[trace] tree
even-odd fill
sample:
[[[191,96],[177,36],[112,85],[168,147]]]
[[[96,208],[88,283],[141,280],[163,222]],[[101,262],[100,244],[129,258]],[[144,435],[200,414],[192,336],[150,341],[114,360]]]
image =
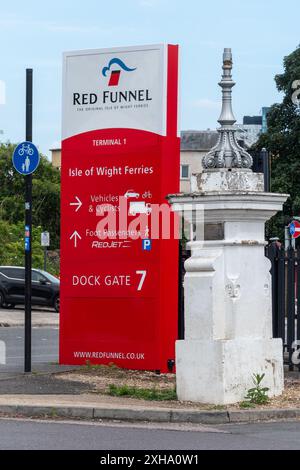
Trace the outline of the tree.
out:
[[[5,221],[0,221],[0,235],[1,239],[0,252],[0,265],[24,266],[24,223],[20,222],[17,224],[10,224]],[[42,230],[40,226],[33,227],[32,240],[32,266],[39,269],[43,269],[43,249],[40,243]]]
[[[283,227],[288,224],[293,217],[300,215],[300,120],[299,107],[293,101],[293,95],[295,92],[293,85],[296,80],[300,80],[300,46],[298,46],[294,52],[284,58],[284,73],[274,77],[278,91],[285,93],[282,103],[273,105],[270,110],[267,117],[268,129],[267,133],[262,134],[258,142],[255,146],[254,150],[258,150],[264,147],[268,149],[271,155],[271,191],[276,192],[287,193],[291,195],[283,207],[283,212],[272,218],[267,228],[267,236],[279,236],[281,239],[283,235]]]
[[[52,166],[45,156],[41,156],[40,166],[34,174],[33,179],[33,227],[40,227],[44,231],[49,231],[51,236],[51,248],[55,249],[59,248],[60,226],[60,172]],[[22,222],[24,226],[24,194],[25,190],[24,181],[24,177],[13,169],[11,160],[15,145],[9,143],[0,145],[0,220],[8,222],[9,224],[16,225]]]

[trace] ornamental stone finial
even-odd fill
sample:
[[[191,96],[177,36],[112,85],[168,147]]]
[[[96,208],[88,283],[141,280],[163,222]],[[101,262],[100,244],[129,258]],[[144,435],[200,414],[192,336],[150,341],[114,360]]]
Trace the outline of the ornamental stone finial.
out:
[[[251,168],[253,161],[251,155],[246,152],[237,142],[235,134],[237,129],[234,125],[236,121],[232,109],[232,89],[235,83],[232,79],[232,53],[230,48],[225,48],[223,55],[223,74],[219,85],[222,89],[222,107],[221,114],[218,121],[221,125],[218,131],[220,135],[217,145],[211,149],[208,154],[203,157],[203,165],[204,169],[223,168],[227,169],[236,168],[242,168],[247,169]]]

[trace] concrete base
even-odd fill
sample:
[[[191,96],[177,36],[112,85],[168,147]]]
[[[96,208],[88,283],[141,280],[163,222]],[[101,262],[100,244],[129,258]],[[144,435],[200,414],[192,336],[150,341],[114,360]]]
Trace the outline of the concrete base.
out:
[[[229,340],[198,340],[180,341],[176,342],[177,392],[179,400],[224,405],[243,401],[249,388],[253,388],[252,375],[266,373],[263,382],[263,387],[269,387],[268,397],[276,396],[282,393],[284,386],[282,348],[282,339],[240,338]]]

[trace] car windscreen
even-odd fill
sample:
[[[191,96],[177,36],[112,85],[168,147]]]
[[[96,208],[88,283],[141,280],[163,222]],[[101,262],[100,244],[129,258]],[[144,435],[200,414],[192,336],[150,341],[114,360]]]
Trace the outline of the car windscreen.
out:
[[[60,283],[59,279],[47,272],[41,270],[40,273],[44,276],[50,281],[55,284],[59,284]]]
[[[34,271],[33,269],[32,274],[32,281],[41,282],[41,281],[45,281],[45,282],[49,280],[44,276],[44,275],[37,271]]]

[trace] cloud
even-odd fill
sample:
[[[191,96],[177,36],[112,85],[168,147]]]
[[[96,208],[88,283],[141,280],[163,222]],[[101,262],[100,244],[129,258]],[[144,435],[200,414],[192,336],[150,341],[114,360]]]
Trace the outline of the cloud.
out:
[[[221,103],[220,101],[216,101],[206,98],[201,98],[203,99],[196,100],[193,104],[194,107],[204,109],[211,110],[220,109],[221,105]]]

